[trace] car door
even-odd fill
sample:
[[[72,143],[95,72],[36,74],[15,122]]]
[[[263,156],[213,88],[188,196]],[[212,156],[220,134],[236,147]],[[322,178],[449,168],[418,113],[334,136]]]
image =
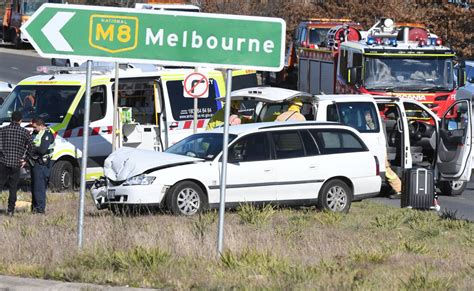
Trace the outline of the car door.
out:
[[[254,133],[243,137],[233,143],[229,149],[229,161],[227,165],[227,181],[226,202],[246,202],[275,201],[277,198],[277,188],[275,170],[275,162],[272,158],[270,151],[270,144],[267,133]]]
[[[324,170],[324,166],[318,161],[318,150],[315,142],[310,133],[306,130],[285,130],[283,131],[275,131],[271,133],[272,140],[275,156],[276,180],[278,184],[278,192],[277,196],[279,201],[289,203],[290,201],[294,202],[298,200],[315,199],[324,179],[318,179],[318,173]]]
[[[442,180],[450,180],[469,181],[471,173],[472,153],[472,120],[471,122],[472,113],[471,102],[468,100],[460,100],[451,105],[443,117],[440,124],[438,150],[437,166]]]

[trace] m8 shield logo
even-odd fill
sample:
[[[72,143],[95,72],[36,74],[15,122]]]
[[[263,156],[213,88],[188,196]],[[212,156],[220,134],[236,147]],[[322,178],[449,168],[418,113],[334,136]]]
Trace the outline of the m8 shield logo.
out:
[[[93,14],[90,18],[89,39],[89,43],[91,47],[111,53],[116,53],[133,50],[137,47],[138,39],[138,27],[139,25],[137,17],[133,17],[109,15],[101,15]]]

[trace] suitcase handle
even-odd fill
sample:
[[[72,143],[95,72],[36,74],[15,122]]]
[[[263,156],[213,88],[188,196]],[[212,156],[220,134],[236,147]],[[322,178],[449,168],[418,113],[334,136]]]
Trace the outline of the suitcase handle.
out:
[[[418,168],[416,171],[417,176],[416,183],[416,194],[418,194],[419,186],[418,181],[419,183],[418,175],[419,177],[419,172],[423,171],[425,174],[425,185],[424,189],[425,193],[423,194],[427,194],[428,178],[428,173],[427,169],[422,168]]]

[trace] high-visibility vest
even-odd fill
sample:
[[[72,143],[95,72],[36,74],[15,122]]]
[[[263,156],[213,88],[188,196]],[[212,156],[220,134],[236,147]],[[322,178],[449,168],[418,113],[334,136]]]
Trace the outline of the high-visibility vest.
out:
[[[36,147],[40,147],[41,145],[42,138],[43,136],[46,132],[47,131],[51,133],[51,132],[49,128],[37,132],[39,133],[35,135],[33,141],[33,146]],[[52,158],[55,144],[55,140],[54,137],[52,134],[50,135],[53,136],[53,139],[49,146],[48,147],[48,151],[45,156],[47,156],[50,158]]]

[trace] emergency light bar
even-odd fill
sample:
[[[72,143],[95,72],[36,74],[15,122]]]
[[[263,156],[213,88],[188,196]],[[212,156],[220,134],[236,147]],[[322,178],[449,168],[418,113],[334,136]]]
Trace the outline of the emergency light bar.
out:
[[[39,66],[36,68],[36,72],[48,74],[52,74],[71,73],[84,73],[88,70],[87,69],[86,67],[68,67],[48,66]],[[92,72],[94,73],[105,74],[110,72],[114,70],[109,67],[105,66],[96,66],[92,68]]]

